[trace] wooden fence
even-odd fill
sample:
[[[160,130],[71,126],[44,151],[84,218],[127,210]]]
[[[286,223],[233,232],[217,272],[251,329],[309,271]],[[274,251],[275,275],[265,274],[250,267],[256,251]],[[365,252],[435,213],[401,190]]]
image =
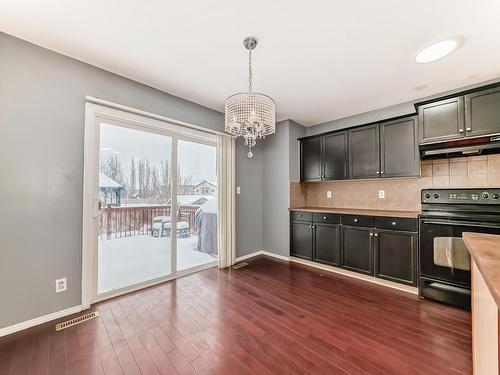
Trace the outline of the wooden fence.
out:
[[[151,234],[152,223],[155,217],[162,216],[170,216],[171,207],[162,205],[152,206],[122,207],[113,207],[109,204],[103,211],[99,221],[99,234],[101,237],[106,236],[107,239],[133,236],[138,235]],[[189,223],[192,233],[196,232],[195,221],[195,214],[200,206],[196,205],[184,205],[178,207],[177,221],[185,221]]]

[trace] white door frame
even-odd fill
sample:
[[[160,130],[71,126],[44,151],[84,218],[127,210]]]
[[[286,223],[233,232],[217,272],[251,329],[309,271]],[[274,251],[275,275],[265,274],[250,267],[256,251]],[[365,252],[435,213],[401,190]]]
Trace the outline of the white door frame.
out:
[[[172,120],[155,115],[96,99],[86,101],[85,108],[84,155],[82,251],[82,309],[88,309],[92,303],[97,302],[170,280],[191,273],[218,265],[216,261],[178,272],[177,267],[176,236],[171,236],[171,271],[169,275],[151,280],[125,288],[97,295],[97,222],[96,218],[99,213],[98,188],[98,170],[100,134],[100,122],[104,120],[109,123],[118,123],[122,126],[155,133],[171,137],[172,141],[171,169],[172,173],[172,196],[176,197],[177,183],[177,163],[177,148],[178,140],[192,141],[216,146],[216,135],[221,133],[213,131],[201,131],[200,127]],[[173,198],[171,211],[172,221],[172,229],[176,224],[176,215],[172,215],[177,211],[177,200]]]

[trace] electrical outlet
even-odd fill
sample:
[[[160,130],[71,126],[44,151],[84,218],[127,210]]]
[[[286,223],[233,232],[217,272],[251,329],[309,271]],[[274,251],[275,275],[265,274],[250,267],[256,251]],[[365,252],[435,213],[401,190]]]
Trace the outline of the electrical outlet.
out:
[[[332,198],[332,192],[331,191],[327,191],[327,198]]]
[[[385,191],[383,190],[379,190],[379,199],[385,199]]]
[[[241,192],[241,190],[239,186],[237,186],[236,189],[236,194],[240,194]]]
[[[62,292],[67,290],[67,279],[65,276],[64,278],[58,279],[55,281],[56,287],[56,293]]]

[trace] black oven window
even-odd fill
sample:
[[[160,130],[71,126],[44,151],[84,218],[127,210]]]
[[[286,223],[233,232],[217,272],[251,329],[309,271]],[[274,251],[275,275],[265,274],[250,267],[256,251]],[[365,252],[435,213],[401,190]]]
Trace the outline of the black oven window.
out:
[[[435,265],[448,268],[470,271],[470,255],[461,237],[434,237],[434,246],[433,260]]]

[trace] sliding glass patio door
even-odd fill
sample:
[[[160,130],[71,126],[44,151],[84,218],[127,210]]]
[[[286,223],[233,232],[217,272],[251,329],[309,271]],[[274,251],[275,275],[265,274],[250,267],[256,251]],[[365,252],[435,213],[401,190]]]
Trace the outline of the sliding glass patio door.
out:
[[[174,278],[178,276],[217,264],[217,168],[215,136],[196,131],[186,131],[181,127],[150,119],[143,124],[139,115],[129,122],[126,115],[123,121],[115,116],[95,118],[95,127],[85,135],[93,143],[92,172],[87,169],[88,160],[85,160],[87,181],[93,187],[84,189],[92,192],[92,237],[89,241],[94,249],[90,257],[93,291],[89,300],[95,302]]]

